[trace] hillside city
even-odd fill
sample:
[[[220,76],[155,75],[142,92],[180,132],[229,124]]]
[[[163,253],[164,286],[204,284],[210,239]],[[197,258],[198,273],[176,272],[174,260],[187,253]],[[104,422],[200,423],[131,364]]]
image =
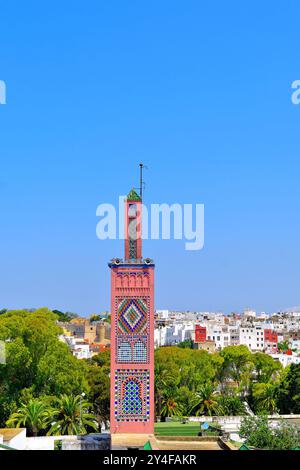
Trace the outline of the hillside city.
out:
[[[155,310],[155,321],[154,342],[155,348],[167,346],[173,346],[185,342],[195,349],[202,349],[212,353],[221,350],[225,347],[243,345],[247,346],[251,352],[263,352],[271,356],[274,360],[278,361],[285,367],[291,364],[300,364],[300,309],[268,314],[263,312],[258,313],[250,309],[245,309],[241,314],[235,313],[228,315],[218,312],[191,312],[164,310]],[[76,317],[68,322],[60,322],[64,332],[60,339],[66,342],[74,355],[79,359],[88,359],[110,347],[110,333],[109,314],[106,312],[101,315],[93,315],[89,318]]]
[[[254,449],[287,450],[300,449],[300,409],[299,388],[300,366],[300,311],[296,308],[268,315],[248,309],[241,313],[226,314],[218,312],[185,312],[166,310],[155,310],[154,348],[154,435],[134,434],[134,440],[130,434],[112,435],[111,416],[111,358],[112,352],[111,317],[109,312],[82,317],[74,313],[44,308],[0,311],[0,450],[98,450],[138,448],[168,450],[250,450]]]

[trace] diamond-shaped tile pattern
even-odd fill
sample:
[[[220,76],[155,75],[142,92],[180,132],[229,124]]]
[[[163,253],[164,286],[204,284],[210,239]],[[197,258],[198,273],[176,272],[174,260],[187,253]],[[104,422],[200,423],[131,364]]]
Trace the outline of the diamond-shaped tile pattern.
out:
[[[147,312],[148,308],[147,303],[140,299],[131,299],[125,298],[119,303],[118,308],[118,330],[120,334],[140,334],[146,331],[147,327]]]

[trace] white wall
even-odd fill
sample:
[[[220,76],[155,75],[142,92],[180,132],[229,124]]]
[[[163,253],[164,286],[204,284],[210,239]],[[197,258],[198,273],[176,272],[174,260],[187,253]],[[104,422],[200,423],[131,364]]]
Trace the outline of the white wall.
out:
[[[50,436],[34,437],[30,437],[26,438],[25,445],[25,450],[54,450],[54,447],[55,441],[62,440],[68,440],[72,441],[76,440],[77,436],[76,435],[74,436]]]

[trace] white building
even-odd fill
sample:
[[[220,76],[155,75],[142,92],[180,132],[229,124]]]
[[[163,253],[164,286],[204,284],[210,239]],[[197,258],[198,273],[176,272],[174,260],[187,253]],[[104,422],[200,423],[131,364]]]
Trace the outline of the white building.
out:
[[[83,340],[83,338],[78,338],[74,337],[64,336],[62,340],[68,344],[73,355],[79,359],[88,359],[92,357],[92,352],[90,349],[90,344]]]
[[[271,356],[273,359],[278,361],[285,367],[291,364],[300,364],[300,357],[296,355],[290,355],[281,353],[277,353],[275,354],[271,354]]]
[[[243,316],[246,318],[251,318],[255,319],[256,317],[256,312],[254,310],[250,309],[249,310],[248,308],[243,311]]]
[[[207,323],[206,325],[207,331],[207,340],[215,341],[216,349],[222,350],[225,347],[230,345],[230,332],[229,332],[227,327],[223,327],[222,325],[215,324],[211,324]]]
[[[192,339],[192,334],[195,328],[194,323],[192,322],[181,322],[179,323],[174,323],[173,325],[160,327],[155,329],[154,334],[154,341],[155,347],[176,345],[188,339]]]
[[[261,326],[252,326],[242,325],[240,328],[240,343],[241,345],[245,345],[252,351],[262,351],[264,348],[264,328]]]

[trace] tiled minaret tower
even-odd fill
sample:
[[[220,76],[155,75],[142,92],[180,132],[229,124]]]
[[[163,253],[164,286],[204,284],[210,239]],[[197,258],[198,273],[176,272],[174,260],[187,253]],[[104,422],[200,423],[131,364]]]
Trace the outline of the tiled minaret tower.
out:
[[[151,259],[142,257],[142,238],[141,234],[142,200],[135,190],[131,190],[125,201],[125,254],[124,259],[115,258],[109,264],[111,271],[111,434],[126,433],[153,434],[154,430],[154,264]]]

